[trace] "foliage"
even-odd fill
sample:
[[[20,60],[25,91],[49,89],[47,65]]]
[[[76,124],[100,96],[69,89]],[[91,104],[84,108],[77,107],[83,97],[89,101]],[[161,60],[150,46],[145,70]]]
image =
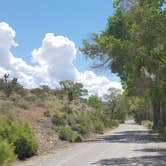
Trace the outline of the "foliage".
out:
[[[100,98],[96,95],[93,95],[89,97],[87,101],[87,104],[91,107],[95,108],[97,110],[103,109],[104,105]]]
[[[151,1],[147,0],[140,0],[126,1],[129,2],[133,2],[129,5],[129,9],[123,6],[122,0],[117,0],[114,5],[116,10],[113,16],[108,19],[107,26],[100,34],[92,34],[91,40],[84,40],[83,45],[82,52],[92,58],[102,63],[95,67],[106,66],[113,72],[117,74],[120,78],[122,82],[124,89],[128,96],[135,96],[139,97],[148,98],[150,102],[152,107],[153,115],[154,128],[160,127],[160,122],[161,120],[164,127],[166,124],[166,111],[165,112],[166,103],[165,99],[166,95],[166,88],[165,84],[166,80],[165,72],[166,68],[166,38],[163,36],[166,36],[166,12],[163,8],[165,1],[163,0],[155,0]]]
[[[63,125],[67,124],[67,121],[64,115],[65,114],[55,114],[52,118],[52,123],[57,126]]]
[[[24,109],[28,109],[29,108],[29,104],[26,100],[22,99],[20,101],[19,99],[18,106]]]
[[[0,91],[3,91],[7,98],[8,97],[13,93],[16,93],[22,96],[23,96],[27,93],[26,89],[25,89],[18,83],[17,78],[14,78],[10,80],[9,74],[5,74],[3,78],[0,79]]]
[[[3,140],[0,140],[0,165],[3,166],[9,166],[12,162],[16,160],[16,156],[14,152],[14,147],[10,144]]]
[[[76,97],[78,98],[79,97],[87,95],[87,90],[85,89],[84,88],[82,83],[76,83],[78,82],[74,83],[73,81],[69,80],[63,80],[65,81],[60,81],[60,84],[61,88],[64,92],[65,94],[66,92],[69,102],[70,102]]]
[[[44,112],[44,116],[47,117],[51,117],[50,111],[48,110]]]
[[[19,124],[15,122],[10,118],[5,116],[1,116],[0,119],[0,138],[9,142],[7,143],[13,144],[15,148],[14,149],[14,150],[17,155],[19,159],[24,159],[33,155],[37,152],[37,143],[35,138],[34,131],[26,124]]]
[[[34,133],[31,128],[29,128],[27,124],[23,125],[24,124],[20,125],[16,125],[15,130],[15,132],[13,136],[12,141],[15,147],[15,153],[17,154],[18,158],[22,160],[32,156],[36,154],[37,150],[37,144]]]
[[[153,125],[153,122],[148,120],[144,120],[141,122],[141,126],[142,125],[150,129],[152,129]]]
[[[82,137],[75,131],[74,131],[68,126],[62,126],[62,125],[58,127],[59,137],[60,139],[65,140],[72,142],[78,142],[82,141]]]

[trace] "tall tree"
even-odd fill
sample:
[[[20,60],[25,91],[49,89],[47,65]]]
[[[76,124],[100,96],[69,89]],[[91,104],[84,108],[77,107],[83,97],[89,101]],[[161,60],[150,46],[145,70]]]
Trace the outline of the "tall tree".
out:
[[[116,11],[114,15],[108,19],[108,23],[106,29],[102,33],[98,34],[93,34],[91,40],[84,40],[83,43],[84,47],[80,50],[85,54],[86,54],[93,59],[96,59],[102,63],[95,67],[106,65],[112,72],[117,73],[121,80],[124,88],[130,96],[136,95],[140,96],[144,95],[150,98],[153,106],[154,122],[154,127],[157,127],[159,125],[161,118],[161,106],[164,107],[162,111],[165,116],[166,77],[164,73],[166,70],[166,27],[166,11],[162,9],[164,1],[162,0],[133,0],[132,4],[128,10],[127,10],[117,4],[121,1],[116,1],[117,5]]]

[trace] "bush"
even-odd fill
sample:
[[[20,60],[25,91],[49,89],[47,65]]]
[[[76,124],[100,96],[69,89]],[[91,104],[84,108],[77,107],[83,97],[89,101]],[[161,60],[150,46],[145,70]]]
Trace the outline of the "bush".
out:
[[[38,98],[37,100],[36,98],[35,104],[36,102],[36,106],[44,108],[45,107],[45,103],[43,99],[42,98]]]
[[[14,108],[11,102],[5,101],[1,101],[0,104],[0,114],[10,114]]]
[[[90,133],[94,131],[94,129],[92,121],[90,118],[88,113],[82,113],[78,115],[75,120],[76,120],[76,125],[72,128],[75,130],[84,137],[87,137]]]
[[[31,94],[26,94],[28,95],[24,96],[24,99],[27,101],[31,102],[35,102],[37,99],[37,97],[35,95]]]
[[[21,98],[21,95],[14,93],[11,95],[10,95],[9,99],[15,103],[16,105]]]
[[[47,117],[51,117],[50,110],[49,112],[48,110],[44,112],[44,116]]]
[[[37,144],[34,133],[32,130],[32,129],[29,128],[27,124],[23,125],[18,125],[15,127],[15,131],[14,135],[12,139],[14,140],[12,141],[15,147],[15,152],[18,156],[18,158],[22,160],[32,156],[36,154],[38,146],[37,145]]]
[[[55,114],[52,118],[52,123],[57,126],[63,125],[67,124],[67,121],[64,115],[62,114]]]
[[[94,131],[95,133],[99,133],[102,134],[104,130],[105,127],[103,122],[102,122],[100,118],[95,115],[91,115],[90,117],[93,123]]]
[[[118,127],[119,123],[118,120],[114,119],[113,118],[110,122],[110,128]]]
[[[20,100],[18,104],[19,106],[20,107],[24,109],[28,109],[29,107],[29,103],[25,100]]]
[[[0,141],[0,166],[9,166],[9,164],[10,164],[14,161],[16,160],[16,155],[14,153],[14,147],[5,141],[1,140]]]
[[[59,138],[62,140],[66,140],[72,142],[78,142],[82,141],[82,137],[75,131],[74,131],[68,126],[59,126],[58,129],[59,134]]]
[[[17,124],[17,123],[13,121],[9,118],[5,116],[4,116],[0,118],[0,138],[4,140],[8,141],[8,143],[13,144],[15,148],[15,152],[17,155],[19,159],[24,159],[30,157],[36,153],[37,151],[37,144],[33,130],[26,124]]]
[[[145,120],[141,122],[141,126],[142,125],[148,128],[152,129],[153,125],[153,122],[148,120]]]

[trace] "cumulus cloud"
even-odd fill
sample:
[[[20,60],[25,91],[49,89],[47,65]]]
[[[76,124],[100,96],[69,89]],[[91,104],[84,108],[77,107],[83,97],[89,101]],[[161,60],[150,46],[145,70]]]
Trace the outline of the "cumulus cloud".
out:
[[[57,36],[52,33],[47,33],[42,41],[40,48],[34,49],[32,52],[32,56],[31,58],[33,63],[36,63],[33,66],[29,65],[21,58],[16,57],[12,54],[11,49],[14,46],[18,46],[14,39],[16,34],[14,30],[5,22],[1,22],[0,25],[0,77],[5,73],[9,73],[13,76],[18,78],[23,85],[28,88],[35,87],[42,84],[46,84],[52,87],[57,86],[59,81],[64,80],[70,80],[82,82],[86,89],[88,89],[90,95],[95,94],[101,96],[107,92],[108,88],[113,87],[117,88],[122,89],[120,82],[113,82],[104,76],[97,76],[94,72],[90,71],[81,72],[74,66],[73,61],[75,60],[77,51],[74,42],[63,36]]]
[[[109,88],[112,87],[120,89],[122,89],[121,83],[119,82],[115,82],[111,81],[107,78],[104,76],[97,76],[94,72],[90,71],[86,71],[83,73],[78,72],[77,76],[77,80],[83,83],[86,89],[88,89],[89,95],[93,95],[95,94],[101,97],[105,94],[106,94]]]
[[[76,57],[76,51],[75,44],[67,38],[63,36],[56,36],[52,33],[47,33],[44,38],[42,42],[42,44],[40,48],[33,50],[32,55],[32,60],[38,64],[37,70],[41,77],[43,77],[49,84],[54,85],[61,80],[66,80],[70,79],[71,80],[75,80],[76,75],[75,74],[75,68],[73,64],[73,62]]]
[[[28,65],[22,58],[17,58],[12,54],[11,49],[12,46],[16,46],[18,45],[14,40],[16,32],[6,23],[5,22],[1,22],[0,25],[0,75],[3,75],[5,71],[6,72],[9,73],[13,76],[19,78],[20,82],[26,86],[27,87],[36,86],[36,85],[33,78],[34,71],[35,72],[33,67]]]

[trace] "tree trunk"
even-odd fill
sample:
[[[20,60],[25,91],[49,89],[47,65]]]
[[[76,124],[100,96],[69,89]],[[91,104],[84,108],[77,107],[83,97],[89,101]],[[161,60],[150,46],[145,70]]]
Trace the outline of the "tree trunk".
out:
[[[165,101],[162,101],[162,118],[161,116],[162,121],[162,125],[165,126],[166,126],[166,114],[165,105]]]
[[[153,124],[154,122],[153,127],[155,129],[159,126],[160,116],[160,102],[153,101],[152,106],[153,104]]]

